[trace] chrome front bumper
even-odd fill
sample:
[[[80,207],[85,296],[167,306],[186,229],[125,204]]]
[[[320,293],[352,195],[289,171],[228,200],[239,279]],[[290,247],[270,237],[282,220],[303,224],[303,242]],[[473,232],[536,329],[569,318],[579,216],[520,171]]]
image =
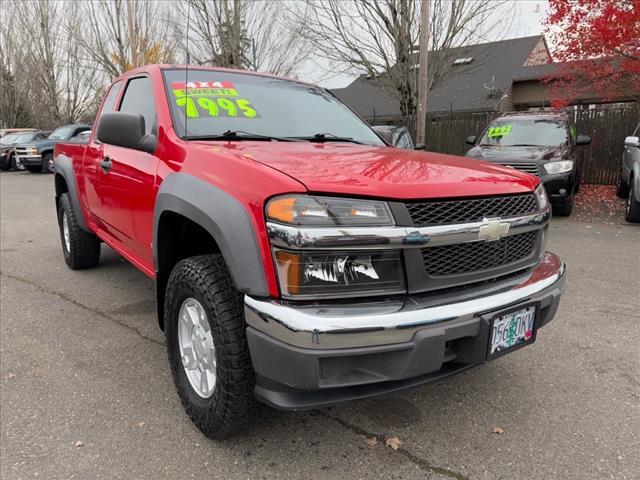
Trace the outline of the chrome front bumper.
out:
[[[534,302],[553,307],[549,311],[552,318],[564,288],[565,278],[565,266],[561,259],[552,253],[545,252],[536,267],[529,274],[515,278],[498,286],[487,286],[474,290],[451,293],[398,296],[380,301],[358,301],[327,303],[302,304],[270,299],[264,300],[245,296],[245,316],[248,327],[284,344],[304,349],[336,349],[396,344],[411,341],[417,332],[426,329],[447,329],[478,324],[481,315],[523,303]]]

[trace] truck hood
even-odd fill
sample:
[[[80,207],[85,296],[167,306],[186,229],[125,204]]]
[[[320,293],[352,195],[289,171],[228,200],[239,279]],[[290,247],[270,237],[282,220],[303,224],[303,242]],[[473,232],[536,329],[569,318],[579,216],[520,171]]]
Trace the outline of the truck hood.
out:
[[[488,161],[542,161],[559,160],[565,158],[569,155],[569,147],[565,146],[507,146],[483,145],[474,147],[467,152],[466,156],[472,158],[480,159]]]
[[[520,193],[532,191],[540,181],[534,177],[505,167],[456,156],[410,150],[345,143],[277,142],[243,142],[197,142],[202,149],[219,154],[235,156],[243,160],[250,159],[272,168],[302,183],[308,191],[375,197],[403,199],[458,197]]]

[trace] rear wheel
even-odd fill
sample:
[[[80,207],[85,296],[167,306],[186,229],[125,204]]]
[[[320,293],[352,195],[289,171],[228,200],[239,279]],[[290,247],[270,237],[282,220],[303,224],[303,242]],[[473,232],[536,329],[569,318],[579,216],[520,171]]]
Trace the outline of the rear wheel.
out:
[[[94,235],[81,229],[77,221],[68,193],[63,193],[59,199],[58,217],[62,247],[65,261],[71,269],[77,269],[90,268],[95,266],[99,263],[100,249],[100,240]]]
[[[42,167],[41,165],[37,165],[33,166],[27,165],[29,166],[25,166],[26,170],[27,170],[32,173],[38,173],[42,171]]]
[[[47,173],[53,173],[54,171],[54,159],[53,154],[54,153],[50,152],[45,154],[42,158],[42,164],[41,168],[42,172]]]
[[[636,198],[637,193],[635,190],[635,182],[633,182],[633,178],[631,178],[630,185],[627,202],[626,211],[625,217],[627,221],[635,223],[640,222],[640,202]]]
[[[223,259],[220,255],[208,255],[188,258],[179,262],[172,271],[167,285],[164,309],[168,355],[174,381],[178,394],[187,413],[198,428],[209,438],[218,439],[229,437],[244,427],[253,402],[254,376],[247,343],[243,310],[242,294],[235,289]]]

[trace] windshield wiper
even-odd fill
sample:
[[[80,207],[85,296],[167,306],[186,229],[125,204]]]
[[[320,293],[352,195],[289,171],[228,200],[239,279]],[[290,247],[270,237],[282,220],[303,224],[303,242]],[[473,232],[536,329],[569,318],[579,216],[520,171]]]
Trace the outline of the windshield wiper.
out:
[[[264,135],[238,130],[234,131],[228,130],[220,134],[197,135],[185,136],[187,140],[246,140],[269,141],[281,141],[286,142],[301,141],[293,138],[269,136],[270,135]]]
[[[330,141],[356,143],[354,144],[366,145],[366,143],[356,140],[350,137],[343,137],[330,133],[317,133],[312,136],[306,137],[296,137],[294,138],[312,142],[317,142],[321,143]]]

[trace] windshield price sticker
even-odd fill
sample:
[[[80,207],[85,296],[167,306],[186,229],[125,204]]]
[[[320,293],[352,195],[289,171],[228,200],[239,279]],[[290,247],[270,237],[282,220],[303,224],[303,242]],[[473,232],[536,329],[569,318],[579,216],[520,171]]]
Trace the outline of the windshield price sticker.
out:
[[[203,115],[211,117],[232,117],[259,118],[258,112],[253,108],[249,100],[238,98],[238,93],[232,82],[172,82],[172,88],[177,106],[184,107],[188,118],[199,118]]]
[[[512,125],[502,125],[500,126],[490,127],[488,131],[488,137],[491,138],[500,137],[508,135],[512,130]]]

